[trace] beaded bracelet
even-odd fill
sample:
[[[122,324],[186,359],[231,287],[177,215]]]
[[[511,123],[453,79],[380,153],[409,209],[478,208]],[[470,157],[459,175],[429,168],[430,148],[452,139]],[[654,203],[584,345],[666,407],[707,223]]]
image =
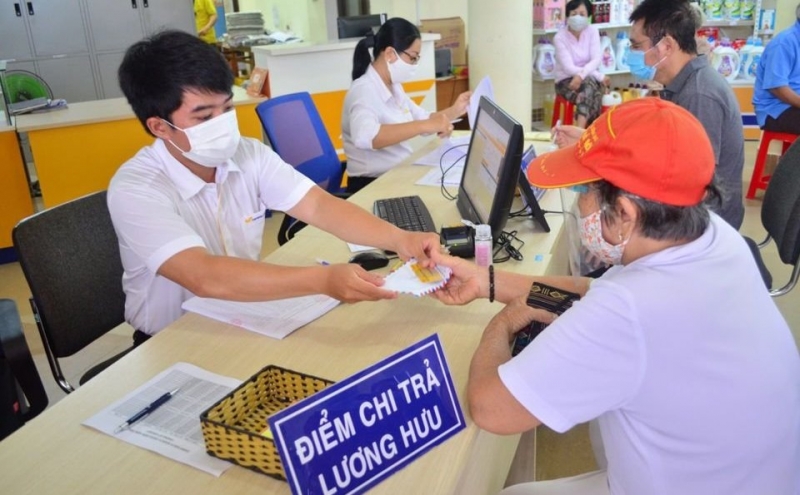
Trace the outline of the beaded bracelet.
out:
[[[488,268],[489,272],[489,303],[494,302],[495,296],[495,287],[494,266],[490,264]]]

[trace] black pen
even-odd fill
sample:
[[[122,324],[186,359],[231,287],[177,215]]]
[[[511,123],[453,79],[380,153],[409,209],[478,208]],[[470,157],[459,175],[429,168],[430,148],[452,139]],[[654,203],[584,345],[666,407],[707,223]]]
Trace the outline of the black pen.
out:
[[[128,428],[133,424],[137,422],[153,412],[176,395],[180,388],[166,393],[158,398],[153,402],[143,409],[135,414],[114,430],[114,435]]]

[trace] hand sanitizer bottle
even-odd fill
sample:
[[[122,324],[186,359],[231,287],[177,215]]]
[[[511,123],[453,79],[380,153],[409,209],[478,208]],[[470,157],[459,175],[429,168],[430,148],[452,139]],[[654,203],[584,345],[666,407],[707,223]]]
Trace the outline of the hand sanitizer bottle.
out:
[[[478,266],[488,266],[492,264],[493,260],[493,243],[491,227],[485,224],[475,225],[474,251],[475,253],[475,261]]]

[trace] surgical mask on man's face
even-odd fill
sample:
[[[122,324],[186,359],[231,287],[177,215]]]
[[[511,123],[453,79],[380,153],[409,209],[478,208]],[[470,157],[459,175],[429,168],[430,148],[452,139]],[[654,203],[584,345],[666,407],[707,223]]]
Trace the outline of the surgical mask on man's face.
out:
[[[390,63],[387,59],[388,69],[390,74],[391,82],[396,84],[400,84],[412,80],[417,70],[418,65],[409,63],[402,59],[399,52],[395,51],[397,55],[395,62]]]
[[[646,65],[645,58],[646,53],[658,46],[658,43],[646,51],[638,50],[629,50],[626,58],[625,63],[629,68],[631,74],[640,79],[645,80],[653,80],[657,70],[657,66],[663,61],[665,57],[652,66]]]
[[[578,15],[568,16],[567,21],[568,27],[574,31],[580,32],[590,24],[587,16]]]
[[[581,242],[588,252],[596,257],[605,263],[612,265],[617,265],[621,264],[625,246],[629,239],[621,240],[620,244],[614,245],[607,242],[603,236],[602,228],[601,209],[579,220],[580,226]]]
[[[180,151],[184,157],[199,165],[210,168],[218,167],[234,156],[241,138],[235,110],[231,110],[209,120],[185,129],[180,128],[165,120],[172,127],[184,132],[189,142],[190,150],[185,151],[178,147],[172,140],[167,140],[170,144]]]

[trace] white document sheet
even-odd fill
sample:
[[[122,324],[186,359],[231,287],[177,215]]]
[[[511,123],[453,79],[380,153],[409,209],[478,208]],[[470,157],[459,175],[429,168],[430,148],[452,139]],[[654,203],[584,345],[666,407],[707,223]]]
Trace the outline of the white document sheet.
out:
[[[464,168],[463,164],[459,164],[451,167],[445,170],[445,174],[443,174],[441,169],[437,167],[433,168],[425,175],[414,183],[417,185],[434,186],[439,187],[442,185],[449,187],[458,187],[460,184]]]
[[[365,251],[378,250],[378,248],[370,246],[360,245],[351,243],[347,243],[349,249],[351,253],[356,253]]]
[[[339,301],[324,295],[312,295],[300,297],[260,302],[242,302],[196,297],[190,299],[183,303],[182,308],[189,311],[252,331],[273,338],[282,339],[295,330],[315,320],[325,314],[338,305]]]
[[[478,85],[472,93],[468,109],[468,113],[470,129],[474,129],[481,96],[485,96],[490,100],[495,101],[493,87],[489,76],[485,76],[479,83]]]
[[[433,151],[421,157],[415,161],[415,164],[436,167],[442,166],[446,168],[456,163],[460,163],[463,167],[463,162],[467,153],[471,135],[465,135],[467,136],[453,137],[442,140],[439,146]]]
[[[206,472],[218,477],[234,464],[207,455],[200,424],[200,414],[235,388],[241,384],[240,380],[215,374],[186,363],[177,363],[140,387],[83,422],[82,424],[127,442]],[[114,434],[114,430],[128,419],[164,394],[179,388],[178,394],[143,419],[133,424],[130,428]]]

